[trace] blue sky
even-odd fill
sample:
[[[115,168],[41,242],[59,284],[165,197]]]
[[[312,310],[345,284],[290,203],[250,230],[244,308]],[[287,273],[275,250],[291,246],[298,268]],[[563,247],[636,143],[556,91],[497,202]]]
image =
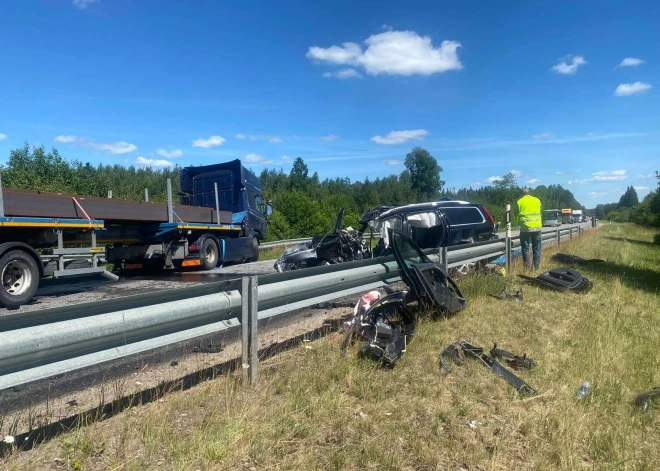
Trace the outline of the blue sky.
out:
[[[558,183],[570,189],[586,207],[617,200],[628,185],[636,186],[641,197],[657,185],[653,173],[660,168],[659,88],[660,56],[660,2],[526,2],[310,1],[250,2],[134,0],[24,0],[5,4],[0,17],[0,48],[3,64],[0,76],[0,157],[26,142],[57,148],[63,156],[95,163],[149,165],[200,165],[242,157],[256,172],[265,166],[289,170],[293,158],[299,156],[322,177],[376,178],[402,172],[404,155],[415,145],[426,147],[439,162],[448,187],[478,186],[514,170],[520,184]]]

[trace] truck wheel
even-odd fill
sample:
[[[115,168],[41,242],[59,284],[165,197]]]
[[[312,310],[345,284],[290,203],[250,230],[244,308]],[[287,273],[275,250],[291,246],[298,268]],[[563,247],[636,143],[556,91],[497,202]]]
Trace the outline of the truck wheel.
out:
[[[202,265],[207,271],[213,269],[217,267],[219,259],[218,247],[214,239],[209,237],[204,240],[202,245],[201,254],[200,252]]]
[[[16,308],[30,301],[37,289],[39,282],[39,270],[35,261],[30,255],[21,250],[14,250],[5,254],[0,260],[0,275],[2,282],[2,287],[0,290],[0,302],[8,308]]]

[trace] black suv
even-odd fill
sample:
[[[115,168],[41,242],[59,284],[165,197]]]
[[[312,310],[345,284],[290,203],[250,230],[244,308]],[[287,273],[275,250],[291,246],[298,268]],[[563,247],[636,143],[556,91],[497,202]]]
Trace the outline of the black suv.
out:
[[[381,240],[375,254],[389,247],[388,229],[399,230],[409,235],[421,249],[442,247],[482,241],[499,238],[496,234],[499,225],[485,206],[457,200],[447,200],[443,201],[414,204],[403,206],[378,206],[367,211],[359,222],[362,226],[360,231],[366,238],[370,233],[381,236]]]

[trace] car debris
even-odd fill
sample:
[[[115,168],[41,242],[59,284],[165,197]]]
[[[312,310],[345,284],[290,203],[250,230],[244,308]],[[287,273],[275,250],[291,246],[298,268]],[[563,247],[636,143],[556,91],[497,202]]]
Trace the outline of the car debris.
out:
[[[346,209],[340,208],[333,231],[321,236],[316,236],[309,242],[298,244],[286,250],[274,264],[274,268],[279,272],[283,272],[318,266],[329,265],[348,261],[359,260],[371,257],[371,251],[362,239],[362,234],[350,228],[343,229],[343,221]]]
[[[497,295],[491,293],[490,296],[500,299],[507,300],[514,300],[522,302],[524,299],[523,292],[522,288],[518,287],[515,293],[508,292],[507,286],[504,286],[501,290]]]
[[[588,293],[593,287],[593,282],[588,279],[576,270],[561,267],[549,270],[535,277],[520,274],[517,276],[529,281],[538,284],[542,286],[561,291],[569,291],[579,293]]]
[[[641,408],[643,412],[647,412],[649,409],[651,400],[656,398],[660,398],[660,386],[659,386],[649,391],[638,395],[635,400],[635,404]]]
[[[429,311],[442,315],[453,314],[466,307],[467,302],[460,289],[444,270],[430,260],[404,232],[390,230],[388,235],[392,243],[395,258],[400,271],[401,277],[409,289],[396,291],[386,288],[387,293],[384,297],[377,291],[372,291],[361,297],[354,309],[354,316],[344,324],[347,334],[342,346],[344,354],[355,339],[360,338],[365,342],[359,352],[389,366],[394,366],[406,350],[409,337],[414,337],[420,312]]]
[[[595,263],[604,263],[604,260],[600,259],[585,259],[576,255],[557,253],[552,256],[551,259],[560,263],[586,264]]]
[[[502,378],[515,388],[520,395],[531,396],[536,395],[536,391],[528,384],[498,362],[497,358],[504,358],[511,367],[515,369],[531,369],[535,367],[536,363],[525,355],[519,356],[504,350],[498,349],[496,344],[491,350],[489,356],[485,353],[483,348],[476,346],[465,340],[461,340],[445,346],[440,352],[439,358],[442,368],[451,373],[451,370],[447,364],[446,359],[451,359],[455,364],[463,365],[465,354],[477,359],[485,366],[498,376]]]

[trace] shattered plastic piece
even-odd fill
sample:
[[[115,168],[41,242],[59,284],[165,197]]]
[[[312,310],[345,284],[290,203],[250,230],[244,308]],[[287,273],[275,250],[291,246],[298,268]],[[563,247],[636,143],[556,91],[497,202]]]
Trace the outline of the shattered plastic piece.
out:
[[[588,293],[593,287],[593,282],[585,277],[579,272],[575,270],[567,268],[555,268],[541,274],[536,277],[532,277],[525,275],[517,275],[524,279],[552,289],[563,291],[569,291],[581,293]]]
[[[472,420],[468,422],[468,426],[472,429],[476,429],[478,425],[482,424],[481,423],[475,420]]]
[[[361,297],[354,307],[354,316],[357,316],[359,313],[364,312],[377,300],[381,298],[381,293],[375,290],[369,292]]]
[[[491,294],[490,296],[500,299],[509,300],[514,300],[522,302],[524,299],[523,292],[522,288],[518,288],[515,294],[513,294],[507,291],[507,287],[505,285],[502,289],[498,295]]]
[[[643,412],[647,412],[650,406],[650,400],[656,398],[660,398],[660,387],[657,387],[652,390],[641,394],[637,396],[635,400],[635,404],[641,408]]]
[[[3,438],[2,442],[8,444],[12,444],[15,442],[15,438],[13,436],[9,435]]]
[[[505,350],[499,349],[495,343],[493,349],[491,349],[490,354],[495,359],[503,358],[508,365],[515,370],[525,369],[530,370],[536,367],[536,363],[533,359],[529,358],[524,354],[521,356],[512,353]]]

